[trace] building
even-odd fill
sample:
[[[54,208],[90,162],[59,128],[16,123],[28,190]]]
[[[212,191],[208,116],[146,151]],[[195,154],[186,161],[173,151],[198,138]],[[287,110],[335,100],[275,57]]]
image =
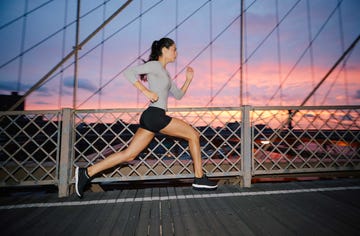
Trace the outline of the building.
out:
[[[8,111],[16,102],[20,100],[23,96],[17,94],[19,93],[16,92],[12,92],[11,95],[0,95],[0,111]],[[19,111],[23,111],[25,107],[25,101],[24,101],[14,110]]]

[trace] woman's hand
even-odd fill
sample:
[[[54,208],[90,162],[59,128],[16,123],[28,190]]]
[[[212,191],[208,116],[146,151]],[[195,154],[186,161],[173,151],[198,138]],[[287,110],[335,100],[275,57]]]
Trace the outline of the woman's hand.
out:
[[[185,94],[194,76],[194,71],[192,67],[188,66],[186,70],[186,80],[181,88],[182,92]]]
[[[158,94],[157,94],[150,90],[141,83],[143,82],[137,81],[134,84],[134,86],[142,92],[151,102],[155,102],[158,101],[159,97]]]
[[[149,90],[147,90],[145,94],[145,95],[150,101],[150,102],[154,103],[154,102],[158,101],[159,97],[157,96],[159,95]]]
[[[186,70],[186,80],[191,81],[192,81],[194,75],[194,71],[193,68],[188,66]]]

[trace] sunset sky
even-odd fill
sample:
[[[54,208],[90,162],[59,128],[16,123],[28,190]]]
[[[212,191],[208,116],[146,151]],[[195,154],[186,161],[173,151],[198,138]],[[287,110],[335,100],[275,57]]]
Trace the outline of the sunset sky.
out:
[[[245,0],[243,92],[240,87],[240,0],[195,0],[191,1],[173,0],[135,0],[79,51],[78,76],[79,80],[77,105],[79,109],[92,108],[109,108],[146,107],[147,100],[123,77],[122,72],[126,67],[142,63],[138,58],[147,59],[152,41],[165,36],[174,39],[177,45],[178,55],[177,62],[166,67],[180,87],[184,81],[184,69],[188,64],[195,69],[195,77],[187,94],[181,101],[169,100],[169,107],[240,106],[240,94],[243,94],[243,104],[258,106],[269,105],[300,105],[353,41],[360,35],[360,0]],[[6,0],[0,2],[0,94],[9,94],[13,91],[23,94],[27,91],[70,52],[75,44],[76,0],[18,0],[14,1]],[[306,105],[360,105],[360,42],[323,84]],[[58,109],[64,107],[72,107],[74,71],[73,57],[51,76],[49,80],[26,99],[26,109]],[[96,29],[100,24],[117,10],[125,1],[110,0],[81,0],[80,42]],[[26,17],[21,17],[27,12]]]

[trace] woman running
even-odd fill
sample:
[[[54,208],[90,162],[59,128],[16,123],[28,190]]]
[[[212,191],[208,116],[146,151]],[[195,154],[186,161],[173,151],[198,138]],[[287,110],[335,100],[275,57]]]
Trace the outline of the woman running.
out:
[[[92,177],[102,171],[124,162],[129,162],[136,158],[141,151],[147,147],[157,132],[167,135],[184,139],[188,142],[194,168],[194,181],[192,185],[194,189],[202,189],[215,190],[217,187],[217,183],[210,181],[203,172],[199,137],[199,133],[195,129],[185,122],[175,117],[171,117],[166,114],[169,92],[177,99],[181,99],[186,92],[193,78],[194,72],[191,67],[187,67],[186,74],[186,79],[182,87],[179,89],[171,79],[166,69],[167,64],[174,62],[177,56],[176,46],[173,40],[168,38],[163,38],[152,43],[151,52],[149,59],[146,63],[128,69],[123,73],[127,79],[151,101],[150,105],[142,114],[140,118],[140,126],[136,132],[127,148],[119,152],[113,153],[103,160],[93,165],[86,168],[82,168],[76,167],[75,174],[75,187],[77,195],[81,198],[83,195],[85,187],[89,184]],[[145,79],[148,83],[148,88],[142,83]]]

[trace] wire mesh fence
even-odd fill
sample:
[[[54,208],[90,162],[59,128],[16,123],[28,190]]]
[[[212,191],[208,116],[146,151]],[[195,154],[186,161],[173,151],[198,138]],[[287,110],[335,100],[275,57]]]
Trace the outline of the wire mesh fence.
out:
[[[203,161],[203,167],[209,176],[238,175],[241,170],[240,145],[240,124],[241,114],[240,109],[219,108],[217,109],[173,109],[168,112],[170,116],[179,118],[192,125],[200,134],[201,153]],[[140,110],[103,110],[98,112],[88,111],[77,111],[75,114],[74,130],[76,134],[74,145],[74,158],[73,165],[87,166],[95,163],[105,158],[110,154],[126,148],[131,140],[131,138],[137,130]],[[105,172],[96,181],[112,180],[115,178],[124,180],[180,178],[193,177],[193,172],[192,161],[187,142],[175,137],[168,137],[158,133],[149,145],[135,160]]]
[[[360,106],[298,107],[258,107],[244,106],[246,107],[198,108],[173,108],[168,111],[169,115],[183,120],[193,126],[199,133],[204,171],[211,177],[238,177],[251,176],[264,175],[311,173],[346,171],[360,171],[360,121],[359,116]],[[60,111],[50,111],[0,112],[0,186],[57,185],[61,191],[60,195],[68,195],[70,185],[74,183],[74,166],[88,166],[97,163],[112,153],[120,151],[127,147],[137,129],[141,109],[81,110],[64,109]],[[156,134],[152,141],[133,161],[116,166],[98,175],[94,182],[174,179],[193,178],[192,161],[187,142],[178,138]]]
[[[274,107],[273,109],[265,108],[254,108],[252,112],[253,128],[253,147],[254,151],[253,166],[253,175],[266,174],[293,173],[336,171],[359,169],[360,161],[360,154],[359,150],[360,138],[359,134],[360,128],[359,107],[284,107],[278,108]]]
[[[59,144],[60,134],[61,119],[59,111],[40,111],[38,112],[12,112],[0,113],[0,121],[1,125],[0,134],[0,186],[19,185],[58,184],[58,168],[60,148]]]

